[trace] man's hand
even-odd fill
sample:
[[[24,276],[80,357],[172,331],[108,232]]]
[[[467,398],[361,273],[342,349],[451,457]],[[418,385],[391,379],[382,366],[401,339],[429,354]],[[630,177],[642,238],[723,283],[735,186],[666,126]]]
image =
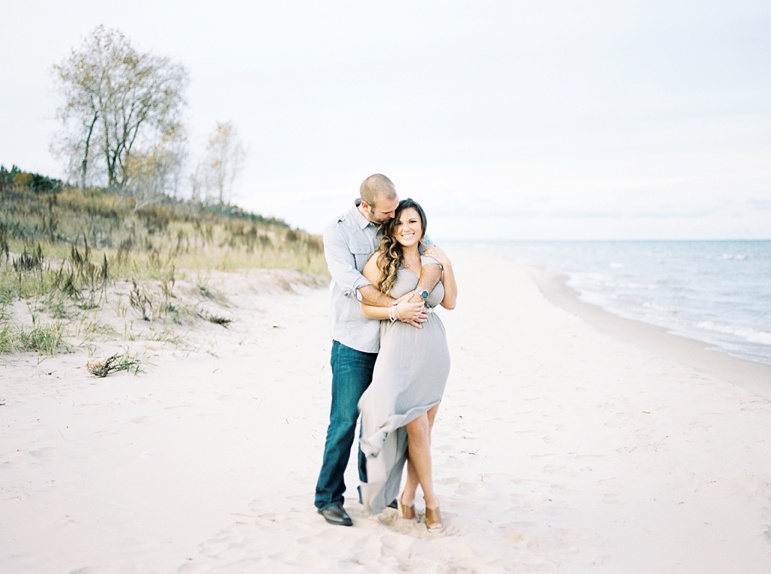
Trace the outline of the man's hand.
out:
[[[411,291],[397,299],[395,304],[398,316],[401,321],[409,324],[417,328],[422,328],[421,324],[427,321],[427,313],[424,302],[419,297],[417,302],[410,301],[413,295],[418,295],[413,291]]]

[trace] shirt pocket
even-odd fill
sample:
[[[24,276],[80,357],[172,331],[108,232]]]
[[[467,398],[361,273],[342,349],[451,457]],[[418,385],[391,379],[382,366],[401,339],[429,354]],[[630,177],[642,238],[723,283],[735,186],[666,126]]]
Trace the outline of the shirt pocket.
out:
[[[365,264],[373,252],[373,248],[366,238],[356,237],[352,237],[349,241],[349,249],[352,254],[353,255],[356,269],[360,272],[364,269]]]

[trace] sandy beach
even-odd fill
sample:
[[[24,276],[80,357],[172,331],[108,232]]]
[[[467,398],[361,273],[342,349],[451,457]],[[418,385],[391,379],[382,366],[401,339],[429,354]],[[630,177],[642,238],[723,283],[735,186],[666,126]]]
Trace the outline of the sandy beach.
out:
[[[441,311],[454,363],[433,437],[434,474],[446,524],[444,533],[429,535],[423,523],[406,523],[390,511],[376,517],[364,515],[356,499],[356,471],[351,463],[347,476],[346,507],[355,522],[353,529],[327,525],[312,504],[328,418],[330,381],[327,289],[295,273],[257,271],[208,276],[207,312],[232,319],[227,327],[201,321],[162,336],[136,318],[131,340],[115,337],[56,357],[0,356],[0,572],[20,574],[331,572],[521,572],[629,574],[767,574],[771,567],[771,367],[735,360],[659,330],[611,316],[577,301],[556,278],[486,253],[448,248],[461,287],[457,311]],[[139,374],[120,372],[101,379],[90,375],[85,364],[127,347],[143,361]],[[194,285],[179,281],[178,294],[194,293]]]

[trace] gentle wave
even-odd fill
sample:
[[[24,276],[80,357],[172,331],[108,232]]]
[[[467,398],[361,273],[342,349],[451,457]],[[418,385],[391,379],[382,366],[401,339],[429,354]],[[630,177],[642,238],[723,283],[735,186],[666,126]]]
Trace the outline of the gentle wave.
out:
[[[771,294],[768,289],[771,278],[771,241],[608,241],[586,242],[516,242],[486,242],[478,246],[513,259],[534,264],[567,275],[569,284],[583,299],[621,316],[657,325],[681,335],[700,340],[738,357],[771,364]]]
[[[737,327],[718,324],[711,321],[703,321],[696,324],[699,328],[720,333],[739,337],[751,343],[771,346],[771,332],[752,329],[744,327]]]

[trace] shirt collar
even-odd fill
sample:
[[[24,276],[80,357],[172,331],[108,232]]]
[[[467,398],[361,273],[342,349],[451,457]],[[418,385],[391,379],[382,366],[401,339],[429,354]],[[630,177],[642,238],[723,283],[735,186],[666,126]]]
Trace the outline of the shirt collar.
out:
[[[361,202],[361,198],[357,198],[351,212],[354,220],[356,222],[360,229],[364,229],[371,225],[376,229],[380,227],[366,219],[359,210],[359,206]]]

